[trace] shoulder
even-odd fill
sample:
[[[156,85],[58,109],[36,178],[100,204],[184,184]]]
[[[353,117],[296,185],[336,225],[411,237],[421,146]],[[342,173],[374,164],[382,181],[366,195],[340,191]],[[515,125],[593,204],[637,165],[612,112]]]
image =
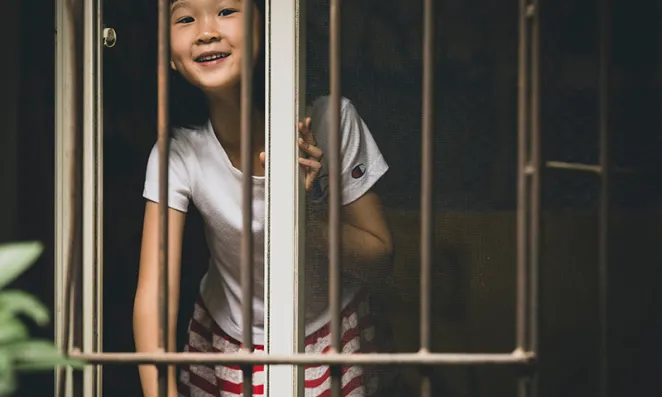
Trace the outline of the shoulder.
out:
[[[191,157],[191,156],[195,157],[197,152],[206,147],[206,130],[207,128],[205,124],[200,126],[186,127],[177,127],[172,129],[170,143],[170,147],[171,153],[174,153],[184,158]]]
[[[330,109],[329,107],[331,99],[329,95],[324,95],[326,96],[321,96],[312,101],[311,105],[309,107],[309,114],[314,120],[315,118],[320,119],[325,118],[325,116],[329,114]],[[344,115],[349,112],[356,112],[351,100],[345,97],[341,97],[341,115]]]
[[[206,147],[205,138],[205,126],[198,127],[176,127],[171,130],[169,142],[169,152],[168,161],[171,167],[182,167],[186,168],[188,163],[195,162],[201,152]],[[159,161],[158,141],[153,144],[149,157],[148,167],[156,168]]]

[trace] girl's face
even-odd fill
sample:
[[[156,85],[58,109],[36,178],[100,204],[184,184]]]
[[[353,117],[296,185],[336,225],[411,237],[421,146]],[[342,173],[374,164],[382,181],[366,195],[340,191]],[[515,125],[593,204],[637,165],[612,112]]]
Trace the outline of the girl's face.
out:
[[[251,0],[172,0],[171,5],[171,67],[192,84],[200,88],[208,95],[216,96],[236,91],[241,81],[242,50],[244,39],[243,31],[244,27],[242,11],[246,5],[254,6]],[[254,7],[254,49],[253,60],[257,58],[261,42],[260,16]]]

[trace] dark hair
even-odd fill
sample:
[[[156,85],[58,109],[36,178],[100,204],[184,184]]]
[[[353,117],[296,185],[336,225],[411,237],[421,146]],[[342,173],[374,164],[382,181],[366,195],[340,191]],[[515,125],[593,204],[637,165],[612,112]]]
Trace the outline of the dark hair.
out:
[[[203,125],[209,118],[209,110],[206,97],[200,89],[192,85],[176,71],[171,70],[170,97],[170,122],[173,127],[193,127]],[[265,102],[265,44],[263,40],[257,57],[253,75],[253,103],[256,108],[260,110],[264,110]],[[265,0],[252,0],[259,13],[261,30],[264,35],[265,29]],[[251,3],[251,0],[243,0],[247,3]]]

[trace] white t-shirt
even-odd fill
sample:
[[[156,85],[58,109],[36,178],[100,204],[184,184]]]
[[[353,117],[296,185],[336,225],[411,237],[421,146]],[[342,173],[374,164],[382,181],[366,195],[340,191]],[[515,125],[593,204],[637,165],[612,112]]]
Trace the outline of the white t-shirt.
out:
[[[193,129],[174,129],[170,146],[169,167],[169,207],[184,212],[188,211],[188,205],[192,202],[200,212],[204,220],[206,236],[211,255],[208,271],[201,281],[200,291],[202,299],[216,322],[226,333],[238,341],[242,340],[241,287],[240,255],[242,222],[242,173],[232,165],[229,158],[217,139],[209,121],[204,127]],[[341,110],[341,177],[343,206],[353,202],[367,192],[388,169],[387,165],[368,128],[350,101],[342,97]],[[253,309],[254,317],[253,328],[254,344],[264,344],[264,271],[265,177],[253,176],[254,287]],[[311,118],[311,128],[321,149],[326,153],[328,149],[328,114],[329,96],[317,98],[308,109],[308,114]],[[149,158],[143,195],[146,199],[157,202],[159,198],[158,167],[158,151],[155,144]],[[305,335],[311,334],[329,321],[328,305],[307,305]],[[316,201],[326,201],[328,197],[328,164],[325,157],[322,161],[322,171],[312,193]],[[344,277],[342,296],[343,307],[348,304],[358,291],[359,286],[349,278]]]

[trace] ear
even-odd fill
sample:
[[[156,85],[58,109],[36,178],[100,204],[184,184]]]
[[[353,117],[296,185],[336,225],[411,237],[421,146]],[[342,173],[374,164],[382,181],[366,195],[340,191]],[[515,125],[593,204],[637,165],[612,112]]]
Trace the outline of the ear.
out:
[[[170,67],[171,65],[172,70],[176,71],[177,69],[175,64],[174,61],[171,60],[170,63]]]

